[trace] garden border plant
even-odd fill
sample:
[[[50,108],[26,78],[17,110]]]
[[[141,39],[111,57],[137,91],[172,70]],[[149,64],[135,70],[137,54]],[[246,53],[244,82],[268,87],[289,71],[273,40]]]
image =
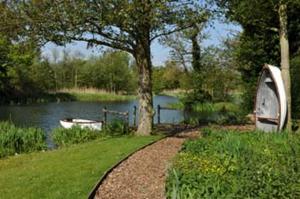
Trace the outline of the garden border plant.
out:
[[[194,141],[186,141],[183,146],[182,150],[176,157],[173,162],[172,168],[170,168],[167,182],[166,191],[168,198],[262,198],[300,198],[300,193],[299,184],[300,174],[299,170],[300,166],[300,161],[299,157],[300,151],[300,135],[286,132],[282,133],[266,133],[255,131],[243,132],[224,130],[205,129],[203,132],[203,137]]]

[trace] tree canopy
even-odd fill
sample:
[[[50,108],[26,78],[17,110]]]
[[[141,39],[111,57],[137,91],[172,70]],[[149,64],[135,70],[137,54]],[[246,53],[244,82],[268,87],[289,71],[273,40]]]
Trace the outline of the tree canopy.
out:
[[[290,54],[292,60],[298,56],[299,52],[299,41],[300,31],[299,20],[296,16],[300,9],[300,1],[282,0],[271,0],[265,1],[261,0],[257,1],[238,0],[216,0],[215,2],[220,6],[221,10],[229,20],[239,23],[243,27],[243,31],[240,36],[239,41],[240,43],[236,51],[239,68],[242,73],[243,79],[246,85],[246,97],[244,101],[249,105],[245,106],[252,110],[255,89],[258,75],[261,70],[261,68],[266,62],[274,65],[280,66],[285,70],[286,62],[284,65],[281,58],[283,58],[282,43],[278,40],[288,39],[289,50],[284,50]],[[292,88],[293,108],[288,107],[295,113],[298,106],[297,103],[298,100],[294,101],[299,96]],[[286,6],[286,22],[281,23],[283,18],[285,18],[280,11],[280,6]],[[295,74],[291,73],[292,81],[292,87],[297,87],[298,82],[295,78]],[[293,64],[291,67],[291,71],[293,71],[297,65]],[[286,25],[286,30],[283,29],[282,25]],[[289,84],[285,78],[285,85]],[[286,33],[282,38],[282,33],[286,32]],[[283,74],[284,78],[286,77],[285,72]],[[288,93],[289,88],[286,88]],[[289,60],[289,58],[284,60]]]
[[[139,0],[128,1],[120,0],[99,0],[91,1],[69,0],[46,0],[36,1],[33,0],[17,3],[17,7],[18,15],[23,16],[26,20],[24,28],[36,41],[43,42],[53,41],[57,44],[62,44],[73,41],[84,41],[88,43],[88,46],[98,45],[105,46],[129,52],[133,55],[136,60],[139,77],[139,122],[137,134],[150,134],[152,130],[153,122],[152,82],[151,84],[152,75],[151,52],[150,48],[151,42],[157,38],[191,27],[195,21],[200,20],[206,15],[206,11],[200,6],[199,2],[188,0],[139,1]]]

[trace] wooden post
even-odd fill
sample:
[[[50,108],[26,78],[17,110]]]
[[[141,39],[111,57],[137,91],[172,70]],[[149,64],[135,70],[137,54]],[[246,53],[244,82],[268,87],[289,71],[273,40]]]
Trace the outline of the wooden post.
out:
[[[104,118],[104,124],[106,127],[107,123],[107,109],[105,106],[103,110]]]
[[[126,125],[125,129],[126,127],[126,134],[129,130],[129,113],[128,110],[125,114],[126,122],[125,126]]]
[[[138,107],[134,106],[133,117],[133,125],[135,128],[136,124],[136,118],[137,108]]]
[[[157,123],[160,124],[160,109],[161,109],[160,105],[157,106],[158,114],[158,119]]]

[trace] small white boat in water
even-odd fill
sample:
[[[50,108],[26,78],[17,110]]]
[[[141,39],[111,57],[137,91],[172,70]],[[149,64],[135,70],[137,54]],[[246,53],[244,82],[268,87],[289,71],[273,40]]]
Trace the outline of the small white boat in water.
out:
[[[60,120],[60,122],[61,126],[67,129],[71,128],[75,126],[80,126],[82,128],[88,128],[94,130],[102,130],[102,122],[100,121],[89,120],[83,119],[76,119],[68,118],[66,119]]]
[[[258,85],[256,99],[255,112],[255,116],[256,128],[267,132],[278,131],[282,129],[285,123],[287,114],[287,99],[283,81],[280,69],[274,66],[269,65],[265,65],[261,74]]]

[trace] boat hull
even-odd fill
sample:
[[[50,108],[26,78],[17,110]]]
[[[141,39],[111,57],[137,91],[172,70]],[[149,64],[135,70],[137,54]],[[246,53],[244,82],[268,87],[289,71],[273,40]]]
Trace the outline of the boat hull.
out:
[[[102,122],[100,121],[89,120],[83,119],[63,119],[65,120],[60,120],[60,122],[61,126],[67,129],[69,129],[75,126],[80,126],[82,128],[88,128],[94,130],[102,130]]]
[[[255,118],[256,128],[263,131],[267,132],[278,131],[284,127],[286,119],[287,113],[287,101],[286,94],[284,86],[284,83],[282,78],[280,69],[274,66],[269,65],[265,65],[262,71],[258,84],[256,99],[255,110]]]

